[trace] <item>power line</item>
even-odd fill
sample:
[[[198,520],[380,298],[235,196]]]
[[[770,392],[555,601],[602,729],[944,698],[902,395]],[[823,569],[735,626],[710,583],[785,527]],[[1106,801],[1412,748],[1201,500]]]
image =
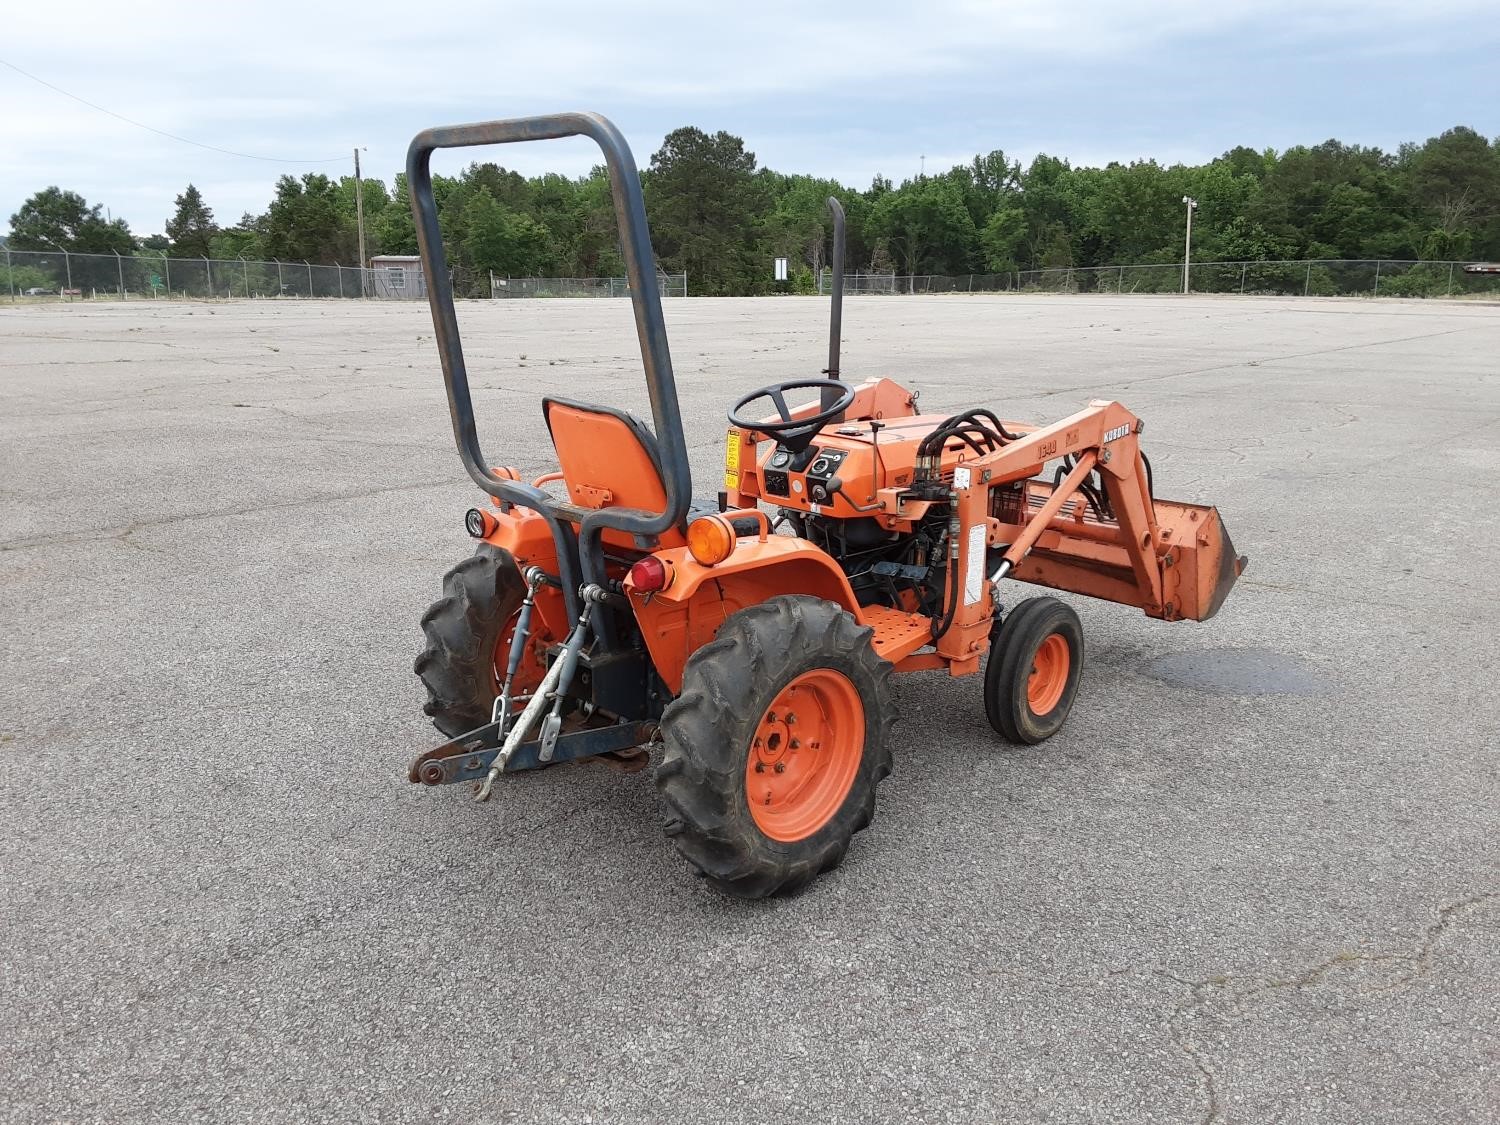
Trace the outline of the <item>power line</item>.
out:
[[[311,160],[307,159],[283,159],[239,152],[200,142],[171,133],[133,119],[85,99],[39,77],[0,57],[0,64],[39,84],[97,111],[106,114],[131,125],[179,142],[210,151],[239,158],[282,164],[327,164],[344,162],[344,157]]]

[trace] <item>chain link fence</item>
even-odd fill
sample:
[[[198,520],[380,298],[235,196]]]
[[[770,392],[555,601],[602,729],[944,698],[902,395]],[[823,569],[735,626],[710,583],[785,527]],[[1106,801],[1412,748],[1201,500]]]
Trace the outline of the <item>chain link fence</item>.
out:
[[[0,295],[13,301],[52,298],[75,299],[248,299],[281,298],[424,300],[427,293],[418,258],[409,257],[368,268],[273,260],[178,258],[144,252],[128,255],[108,255],[5,249]],[[452,278],[456,296],[481,298],[630,296],[626,278],[537,278],[501,279],[455,267]],[[687,274],[657,274],[662,297],[688,295]]]
[[[491,295],[498,299],[555,298],[599,298],[628,297],[630,293],[628,279],[624,277],[592,278],[501,278],[491,275]],[[657,272],[657,287],[661,297],[684,297],[688,295],[687,273],[669,274]]]
[[[386,270],[285,261],[256,261],[245,259],[173,258],[158,254],[106,255],[5,249],[3,262],[4,288],[0,292],[12,300],[45,297],[96,299],[356,298],[385,296],[381,283]]]
[[[1500,271],[1483,271],[1472,264],[1458,261],[1317,259],[1313,260],[1198,262],[1190,264],[1187,281],[1189,292],[1292,296],[1452,297],[1483,295],[1500,297]],[[1184,285],[1183,264],[1174,263],[1058,268],[985,274],[943,275],[849,274],[845,280],[845,292],[853,294],[916,294],[1030,292],[1073,293],[1181,293]],[[825,270],[818,291],[829,292],[832,274]]]
[[[0,299],[201,299],[318,298],[422,299],[427,295],[417,265],[371,268],[271,260],[176,258],[143,252],[126,256],[5,249]],[[1500,297],[1500,271],[1454,260],[1318,260],[1194,262],[1187,271],[1189,292],[1292,296],[1461,297],[1482,295]],[[1021,292],[1145,294],[1183,291],[1183,265],[1171,263],[1059,268],[950,276],[855,273],[845,276],[845,291],[851,294],[923,294]],[[626,278],[502,278],[454,269],[454,289],[458,296],[512,299],[538,297],[625,297],[630,294]],[[657,274],[662,297],[688,296],[687,274]],[[832,275],[826,269],[818,280],[818,292],[828,293]]]

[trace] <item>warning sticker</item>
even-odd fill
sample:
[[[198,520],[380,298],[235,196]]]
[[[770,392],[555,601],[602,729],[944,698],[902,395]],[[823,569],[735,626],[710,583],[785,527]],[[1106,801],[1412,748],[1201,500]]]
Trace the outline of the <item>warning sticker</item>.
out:
[[[741,434],[737,429],[731,428],[727,431],[725,458],[725,484],[728,489],[738,489],[740,477],[740,466]]]
[[[983,597],[984,589],[987,529],[984,523],[972,525],[968,531],[965,568],[964,605],[977,604]]]

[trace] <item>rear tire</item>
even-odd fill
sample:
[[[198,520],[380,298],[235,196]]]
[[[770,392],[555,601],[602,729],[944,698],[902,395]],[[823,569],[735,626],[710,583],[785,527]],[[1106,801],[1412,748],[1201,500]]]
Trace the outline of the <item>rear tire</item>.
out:
[[[794,891],[842,861],[854,833],[870,824],[877,785],[891,770],[890,732],[896,716],[889,683],[892,666],[874,653],[871,631],[834,603],[807,596],[782,595],[735,613],[723,624],[715,640],[697,650],[686,663],[681,692],[662,716],[664,758],[655,776],[667,813],[666,829],[680,851],[716,887],[737,897],[754,898]]]
[[[423,709],[440,732],[452,738],[490,722],[497,691],[496,652],[524,598],[524,582],[510,553],[481,542],[475,554],[459,563],[444,576],[444,596],[431,606],[420,621],[427,643],[414,662],[414,670],[427,689],[428,697]]]
[[[1077,614],[1066,604],[1051,596],[1023,600],[1006,616],[991,647],[984,682],[984,705],[992,727],[1010,742],[1023,745],[1036,744],[1052,736],[1063,726],[1076,695],[1084,656],[1083,632]]]

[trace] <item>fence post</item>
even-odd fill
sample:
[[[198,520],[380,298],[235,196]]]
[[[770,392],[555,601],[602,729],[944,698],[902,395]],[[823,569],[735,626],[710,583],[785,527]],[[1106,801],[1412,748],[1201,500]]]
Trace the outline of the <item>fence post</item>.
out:
[[[1378,297],[1378,289],[1379,285],[1381,261],[1377,259],[1377,264],[1374,281],[1374,287],[1372,296]]]
[[[335,262],[339,285],[339,297],[342,299],[344,295],[342,281],[342,268],[339,263]]]
[[[238,256],[242,264],[242,273],[245,290],[245,295],[248,300],[250,297],[250,290],[248,278],[248,265],[242,254]]]
[[[1310,276],[1312,264],[1310,260],[1307,265],[1304,287],[1304,297],[1308,297],[1310,286]]]
[[[16,299],[10,252],[7,245],[5,248],[6,262],[6,269],[11,302],[15,303]],[[1451,291],[1451,270],[1450,272],[1450,293]]]
[[[212,300],[213,294],[213,288],[210,259],[205,254],[204,259],[206,267],[206,297]]]
[[[282,297],[284,293],[284,283],[282,275],[282,263],[277,259],[273,259],[277,263],[278,277],[278,290],[276,295],[278,299]]]
[[[308,296],[310,299],[314,296],[311,266],[304,258],[303,262],[307,270],[308,283],[309,289]]]
[[[688,295],[687,271],[684,270],[682,275],[683,279],[683,295],[685,299]]]
[[[169,260],[163,252],[162,257],[164,268],[164,277],[166,290],[169,297],[171,296],[170,277]]]
[[[1453,276],[1455,263],[1449,262],[1450,267],[1448,277],[1447,296],[1452,297]]]
[[[123,261],[117,250],[112,250],[117,259],[118,291],[122,300],[125,299],[123,283]]]
[[[1246,273],[1248,266],[1248,262],[1242,262],[1242,273],[1240,287],[1239,291],[1240,295],[1244,295],[1246,277]]]

